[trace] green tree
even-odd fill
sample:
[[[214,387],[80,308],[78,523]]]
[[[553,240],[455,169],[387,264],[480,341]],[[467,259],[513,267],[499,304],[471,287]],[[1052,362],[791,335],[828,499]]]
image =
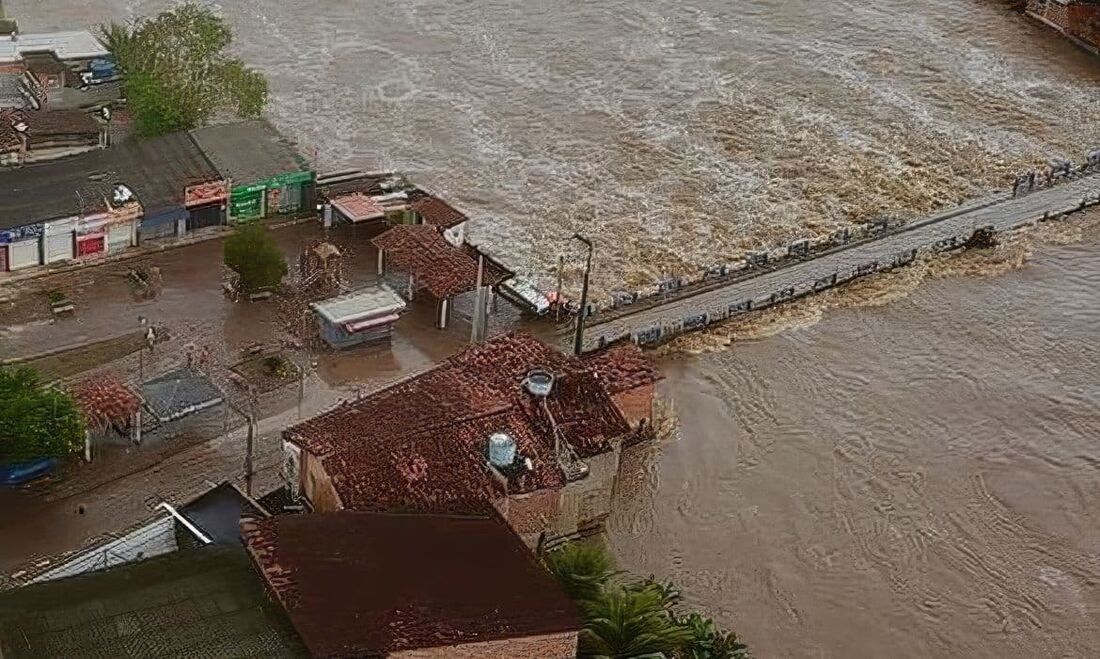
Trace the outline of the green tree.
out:
[[[18,462],[43,457],[61,457],[80,449],[83,444],[85,427],[84,420],[72,397],[63,392],[43,386],[37,373],[32,369],[24,367],[13,369],[0,367],[0,463]]]
[[[603,547],[594,543],[572,542],[550,552],[543,558],[547,568],[558,580],[570,598],[580,601],[597,599],[610,579],[615,573],[614,563],[611,554]]]
[[[261,224],[255,223],[239,226],[224,244],[224,263],[239,276],[238,289],[245,294],[276,287],[287,273],[287,265],[284,255],[270,234]]]
[[[269,87],[263,75],[246,67],[241,60],[232,57],[226,52],[232,41],[232,32],[223,20],[209,9],[192,3],[187,3],[153,17],[140,19],[130,25],[110,23],[100,27],[100,38],[115,59],[124,78],[123,89],[134,116],[137,133],[147,137],[198,127],[220,112],[232,112],[244,118],[259,117],[268,101]]]
[[[664,592],[655,584],[645,583],[632,586],[619,586],[606,589],[599,598],[579,603],[586,621],[580,635],[580,655],[587,657],[629,658],[659,653],[674,656],[692,640],[692,631],[678,624],[670,614]]]

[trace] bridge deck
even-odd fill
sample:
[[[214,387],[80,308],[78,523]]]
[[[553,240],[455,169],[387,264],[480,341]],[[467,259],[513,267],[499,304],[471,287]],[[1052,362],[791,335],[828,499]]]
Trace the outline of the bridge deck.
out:
[[[1048,212],[1051,216],[1079,210],[1083,199],[1094,205],[1100,196],[1100,175],[1094,174],[1015,198],[1002,196],[909,224],[900,230],[875,239],[841,247],[801,261],[792,260],[774,270],[747,275],[719,285],[685,292],[657,303],[651,302],[617,310],[606,315],[598,313],[590,319],[585,332],[585,349],[595,348],[601,340],[611,341],[638,333],[652,332],[656,327],[675,328],[686,320],[707,314],[710,320],[725,318],[731,313],[731,307],[753,300],[755,308],[824,288],[822,281],[835,276],[840,282],[868,272],[868,264],[890,265],[898,261],[899,255],[930,247],[949,239],[965,240],[978,228],[992,226],[997,232],[1009,230],[1038,221]],[[777,300],[771,298],[778,291],[787,292]]]

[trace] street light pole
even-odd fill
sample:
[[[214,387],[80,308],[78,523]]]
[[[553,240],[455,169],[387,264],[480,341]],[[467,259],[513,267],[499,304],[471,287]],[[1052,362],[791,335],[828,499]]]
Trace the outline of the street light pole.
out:
[[[143,391],[144,381],[144,353],[145,347],[143,344],[139,349],[139,377],[140,381],[139,386]],[[147,318],[143,316],[138,317],[139,326],[144,330],[148,323]],[[142,339],[147,341],[144,331],[143,335]]]
[[[580,309],[577,320],[574,339],[574,354],[580,356],[583,351],[583,335],[588,303],[588,298],[591,266],[594,249],[593,242],[577,233],[572,236],[586,245],[588,250],[582,288],[580,304]]]

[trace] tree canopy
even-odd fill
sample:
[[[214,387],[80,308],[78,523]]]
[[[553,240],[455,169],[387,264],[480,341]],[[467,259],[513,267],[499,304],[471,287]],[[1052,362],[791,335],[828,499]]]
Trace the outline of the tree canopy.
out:
[[[284,255],[268,231],[259,223],[240,225],[224,244],[224,263],[239,276],[238,289],[247,294],[277,286],[286,274],[288,269]]]
[[[0,366],[0,463],[18,462],[43,457],[61,457],[76,451],[83,445],[85,425],[81,414],[72,397],[64,392],[45,387],[34,370],[26,367],[13,369]]]
[[[141,18],[129,25],[111,23],[100,27],[100,37],[115,59],[123,78],[123,89],[140,135],[150,137],[198,127],[220,112],[231,112],[245,118],[259,117],[267,102],[269,91],[267,81],[262,74],[246,67],[242,61],[227,54],[233,35],[223,19],[207,8],[191,3],[187,3],[151,18]]]

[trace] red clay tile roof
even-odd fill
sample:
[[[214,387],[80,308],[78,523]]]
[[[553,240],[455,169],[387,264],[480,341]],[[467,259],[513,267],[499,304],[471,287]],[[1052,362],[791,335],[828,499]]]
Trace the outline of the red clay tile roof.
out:
[[[360,444],[378,438],[385,440],[416,435],[437,428],[452,426],[465,419],[489,415],[508,410],[511,404],[508,398],[453,369],[436,368],[360,399],[346,402],[326,412],[311,418],[288,429],[287,434],[306,450],[319,457],[325,457],[351,444]]]
[[[633,342],[613,345],[598,352],[585,355],[585,363],[599,374],[609,394],[614,395],[659,382],[663,377],[653,363]]]
[[[609,451],[614,440],[630,433],[630,427],[609,397],[604,380],[591,368],[528,335],[517,333],[500,336],[463,351],[431,370],[359,400],[346,402],[327,412],[288,429],[285,437],[321,459],[345,508],[354,510],[481,511],[493,492],[484,452],[488,436],[502,430],[516,438],[519,456],[531,459],[533,469],[510,475],[509,491],[522,492],[559,487],[565,482],[555,451],[555,425],[582,459]],[[521,387],[525,376],[534,368],[544,368],[557,375],[555,389],[543,407]]]
[[[410,208],[419,214],[424,223],[444,229],[448,229],[464,222],[468,219],[465,215],[441,199],[427,193],[420,193],[424,195],[414,199],[410,202]]]
[[[241,524],[248,550],[313,657],[381,656],[393,652],[579,631],[580,623],[575,607],[554,580],[499,517],[461,517],[341,512],[337,513],[279,516]]]
[[[348,218],[353,223],[385,218],[385,210],[382,205],[369,196],[359,193],[349,193],[332,198],[330,202],[337,210]]]
[[[111,374],[84,381],[75,387],[72,393],[87,422],[91,426],[102,429],[112,424],[125,425],[141,407],[141,399],[119,379]]]
[[[440,299],[475,290],[477,281],[477,258],[466,249],[455,246],[446,241],[438,229],[426,224],[395,226],[372,240],[372,244],[385,251],[385,261],[399,269],[414,275],[418,285],[427,289],[432,296]],[[506,278],[496,271],[486,268],[483,284],[487,286],[497,285]]]

